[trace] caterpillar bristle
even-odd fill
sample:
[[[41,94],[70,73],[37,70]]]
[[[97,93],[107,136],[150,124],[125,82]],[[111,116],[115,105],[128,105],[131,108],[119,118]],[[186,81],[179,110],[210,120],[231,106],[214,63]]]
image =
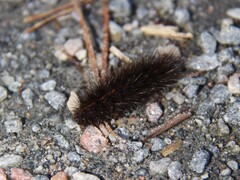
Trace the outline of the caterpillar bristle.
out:
[[[72,92],[68,104],[69,108],[73,115],[73,117],[79,125],[93,125],[97,126],[105,122],[108,122],[112,119],[116,119],[124,116],[126,112],[130,112],[138,107],[146,104],[154,94],[161,94],[161,91],[166,87],[173,85],[183,75],[182,71],[184,67],[184,63],[181,58],[171,53],[161,55],[157,53],[149,54],[143,56],[137,61],[124,65],[120,68],[108,73],[105,80],[100,80],[92,85],[85,91],[84,95],[77,95]]]

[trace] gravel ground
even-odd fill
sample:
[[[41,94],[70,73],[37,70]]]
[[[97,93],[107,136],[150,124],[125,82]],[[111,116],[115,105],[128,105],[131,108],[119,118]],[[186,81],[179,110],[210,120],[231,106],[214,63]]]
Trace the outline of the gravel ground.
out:
[[[141,0],[110,0],[109,5],[111,18],[110,25],[112,44],[131,56],[141,45],[157,44],[161,45],[174,44],[179,47],[182,55],[186,60],[189,74],[196,74],[181,79],[175,87],[164,92],[160,103],[154,103],[145,110],[141,109],[134,111],[131,115],[131,123],[126,116],[125,123],[116,123],[112,125],[117,133],[125,138],[127,142],[113,142],[110,137],[108,145],[98,153],[89,152],[80,145],[80,138],[85,128],[80,127],[74,122],[66,105],[71,89],[81,89],[83,85],[83,77],[73,65],[63,61],[66,57],[61,52],[62,47],[71,54],[76,56],[83,64],[87,56],[82,32],[75,14],[60,18],[58,22],[52,23],[39,30],[27,35],[22,32],[29,26],[21,22],[24,16],[48,10],[64,2],[55,0],[49,1],[44,0],[36,1],[5,1],[0,2],[0,115],[0,176],[3,169],[8,176],[13,178],[17,172],[23,176],[39,179],[49,179],[58,172],[65,172],[68,177],[74,179],[85,179],[81,177],[93,179],[220,179],[239,179],[240,175],[239,165],[240,161],[240,70],[240,30],[239,26],[240,18],[240,0],[186,0],[170,1],[156,0],[149,1]],[[141,33],[140,27],[153,23],[160,23],[176,25],[184,32],[192,32],[193,40],[179,41],[146,36]],[[151,128],[166,121],[182,110],[191,107],[194,113],[190,119],[144,144],[139,140]],[[88,21],[92,28],[95,42],[95,49],[100,56],[102,27],[101,3],[97,2],[86,7],[86,13]],[[165,157],[160,153],[163,148],[179,139],[183,142],[181,147],[174,152]],[[110,63],[113,68],[121,63],[114,55],[110,54]],[[159,115],[152,117],[147,110],[154,107]]]

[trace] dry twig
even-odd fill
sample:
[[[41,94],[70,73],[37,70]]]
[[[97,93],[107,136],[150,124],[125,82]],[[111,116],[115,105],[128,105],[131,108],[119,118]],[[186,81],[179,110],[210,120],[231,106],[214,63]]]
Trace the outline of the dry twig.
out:
[[[93,69],[95,79],[96,81],[99,77],[99,73],[98,69],[97,62],[93,47],[90,35],[89,36],[89,31],[84,15],[83,16],[82,6],[83,5],[79,4],[77,0],[71,0],[72,3],[77,14],[79,15],[80,19],[80,26],[82,27],[84,34],[85,41],[86,45],[89,55],[89,57],[92,69]]]
[[[181,147],[183,145],[183,141],[180,139],[170,144],[165,147],[164,148],[161,152],[161,154],[165,157],[171,154]]]
[[[145,142],[150,139],[158,135],[163,133],[164,132],[180,123],[192,116],[192,113],[189,111],[182,113],[177,115],[173,118],[168,121],[162,125],[156,127],[150,130],[148,136],[142,141]]]
[[[109,15],[108,4],[108,0],[103,0],[103,15],[104,19],[103,34],[103,39],[102,56],[102,69],[101,76],[104,80],[105,79],[107,71],[108,65],[108,59],[109,43]]]
[[[36,30],[37,29],[41,28],[42,27],[48,23],[58,18],[59,17],[63,16],[70,13],[72,10],[73,9],[65,9],[60,12],[51,16],[50,16],[43,20],[38,22],[39,23],[34,24],[33,26],[29,28],[24,31],[26,33],[30,33]]]

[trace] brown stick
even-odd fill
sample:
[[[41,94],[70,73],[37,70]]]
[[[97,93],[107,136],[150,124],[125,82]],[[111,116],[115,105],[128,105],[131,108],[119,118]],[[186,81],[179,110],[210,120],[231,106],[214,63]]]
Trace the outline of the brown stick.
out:
[[[103,14],[104,20],[103,35],[103,39],[102,56],[102,67],[101,78],[104,79],[106,78],[106,76],[108,65],[108,60],[109,44],[109,15],[108,4],[108,0],[103,0]]]
[[[150,130],[147,137],[143,140],[144,143],[148,140],[160,134],[161,134],[171,128],[182,122],[192,116],[192,113],[189,111],[182,113],[177,115],[162,125],[156,127]]]
[[[63,10],[60,12],[51,16],[50,16],[47,18],[41,21],[40,21],[32,26],[32,27],[29,28],[24,31],[26,33],[30,33],[42,27],[48,23],[58,18],[59,17],[63,16],[71,12],[73,10],[71,9],[67,9]]]
[[[42,19],[53,14],[55,14],[59,12],[67,9],[71,9],[72,12],[73,8],[73,7],[71,3],[67,3],[67,4],[62,5],[56,8],[49,10],[49,11],[37,14],[28,16],[25,18],[24,18],[23,22],[26,23],[28,23]]]
[[[77,0],[71,0],[71,1],[76,12],[79,15],[80,19],[80,26],[82,27],[84,34],[85,41],[88,52],[91,65],[92,69],[94,73],[95,80],[97,80],[99,77],[99,73],[98,69],[97,62],[93,47],[91,40],[91,38],[89,34],[89,30],[83,14],[81,3],[80,5]]]

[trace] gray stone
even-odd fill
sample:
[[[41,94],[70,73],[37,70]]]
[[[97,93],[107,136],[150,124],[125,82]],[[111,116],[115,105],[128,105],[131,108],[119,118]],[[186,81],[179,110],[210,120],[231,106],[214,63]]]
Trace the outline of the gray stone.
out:
[[[13,92],[18,92],[19,88],[21,87],[21,83],[14,81],[16,82],[11,83],[8,87],[9,90]]]
[[[41,129],[40,125],[36,124],[33,124],[32,127],[32,131],[36,133],[40,132],[41,130]]]
[[[217,146],[209,145],[207,149],[212,153],[213,153],[214,157],[218,157],[220,152],[219,148]]]
[[[228,126],[223,120],[224,119],[219,118],[221,119],[218,119],[218,127],[219,135],[222,136],[228,135],[230,132],[230,130]]]
[[[0,86],[0,101],[4,101],[7,97],[8,95],[7,91],[4,87]]]
[[[119,136],[125,138],[123,139],[128,139],[130,137],[130,133],[128,129],[124,127],[120,127],[120,128],[115,129],[115,131]]]
[[[191,59],[188,65],[188,67],[195,70],[204,71],[208,71],[212,70],[221,65],[222,64],[218,61],[217,56],[216,54],[204,54],[195,58]]]
[[[162,158],[162,159],[155,161],[150,161],[149,167],[150,175],[154,176],[156,175],[160,175],[166,173],[168,169],[168,167],[171,163],[172,162],[170,158]]]
[[[56,81],[54,80],[48,80],[48,81],[40,85],[40,89],[44,91],[53,91],[55,89],[56,85]]]
[[[184,87],[183,91],[187,97],[191,99],[192,98],[197,95],[197,92],[199,88],[199,85],[195,85],[189,84],[191,85],[186,85],[188,86]]]
[[[117,42],[121,41],[123,33],[123,31],[122,27],[117,24],[116,22],[112,21],[110,21],[109,24],[109,28],[111,36],[111,39],[116,42]]]
[[[236,125],[240,126],[240,102],[236,101],[238,102],[235,102],[229,106],[226,113],[223,117],[225,122],[228,123],[235,125]]]
[[[52,91],[47,93],[46,93],[44,97],[52,107],[53,108],[56,110],[58,110],[63,107],[64,107],[66,100],[66,99],[65,95],[56,91]]]
[[[230,92],[228,90],[227,86],[226,86],[222,84],[218,84],[214,86],[211,91],[210,96],[211,100],[215,103],[218,104],[225,103],[230,97]]]
[[[146,178],[144,179],[149,179],[149,174],[148,170],[144,168],[141,168],[137,170],[135,174],[135,178],[137,179],[141,179],[138,177],[142,176]]]
[[[38,74],[38,78],[41,79],[49,78],[50,74],[50,72],[48,70],[44,69],[43,69],[39,71]]]
[[[210,155],[208,151],[204,150],[199,150],[201,151],[196,151],[193,155],[192,159],[189,166],[190,169],[198,173],[203,173],[205,171],[206,167],[208,164],[210,160]]]
[[[234,56],[232,48],[228,48],[221,50],[218,54],[218,58],[220,62],[227,62],[228,61],[229,62],[233,60],[230,60],[234,58]]]
[[[57,132],[54,136],[53,134],[53,138],[57,141],[57,143],[60,147],[65,149],[69,149],[70,147],[69,143],[62,134],[58,133]]]
[[[153,0],[153,3],[152,1],[154,8],[156,8],[158,12],[158,13],[163,14],[172,14],[174,12],[175,4],[174,0]]]
[[[223,66],[218,67],[218,74],[224,75],[228,76],[234,72],[234,68],[232,64],[229,63]]]
[[[1,79],[5,86],[9,86],[11,84],[15,81],[13,76],[9,75],[9,73],[5,71],[2,73],[1,74]]]
[[[220,173],[221,176],[227,176],[231,174],[231,169],[229,168],[224,168],[226,169],[222,169]]]
[[[202,32],[199,39],[200,45],[204,53],[208,54],[212,54],[216,51],[216,47],[217,43],[215,38],[210,33],[206,31],[205,31],[203,32]]]
[[[177,92],[177,94],[176,92],[173,98],[173,99],[176,103],[180,105],[184,103],[185,99],[185,96],[184,96],[180,93]]]
[[[207,81],[206,78],[202,77],[198,77],[196,78],[182,78],[179,82],[184,85],[191,85],[189,84],[194,85],[205,85]]]
[[[16,167],[20,166],[23,160],[22,156],[10,154],[6,154],[0,157],[0,167],[3,168]]]
[[[68,155],[68,160],[72,162],[80,163],[81,159],[80,155],[78,153],[74,152],[69,152]]]
[[[79,170],[75,167],[71,166],[70,167],[66,167],[64,171],[65,172],[70,176],[71,176]]]
[[[239,45],[240,43],[240,29],[238,27],[234,26],[228,26],[230,27],[226,27],[222,28],[220,32],[219,31],[215,31],[214,34],[215,37],[220,44],[235,45]]]
[[[238,8],[234,8],[227,10],[227,15],[232,18],[238,20],[240,20],[240,8],[236,7]]]
[[[50,179],[46,176],[41,175],[37,175],[33,177],[32,180],[48,180]]]
[[[143,149],[141,149],[135,152],[132,159],[138,163],[144,162],[143,161],[149,154],[149,149],[145,148]]]
[[[33,106],[33,101],[32,100],[34,95],[31,89],[29,88],[25,89],[22,93],[22,97],[25,103],[28,107],[28,108],[32,108]]]
[[[215,110],[215,104],[211,101],[207,100],[199,104],[199,106],[197,112],[198,115],[203,117],[205,119],[211,118],[212,115]]]
[[[141,20],[142,19],[148,15],[149,10],[147,8],[143,7],[138,7],[137,12],[136,10],[137,18]]]
[[[190,19],[190,14],[188,10],[187,9],[177,8],[174,13],[174,21],[178,24],[183,24],[187,23]]]
[[[227,162],[228,167],[229,167],[234,171],[238,170],[239,166],[237,161],[231,160]]]
[[[175,161],[171,163],[168,167],[168,175],[171,180],[178,180],[182,178],[183,176],[182,169],[182,165],[179,161]]]
[[[77,172],[72,175],[72,180],[100,180],[100,178],[98,178],[98,177],[94,175],[81,172]]]
[[[135,151],[133,152],[140,150],[138,149],[142,148],[143,144],[142,142],[134,141],[129,141],[127,142],[128,150],[133,151]]]
[[[131,5],[128,0],[111,0],[109,3],[109,9],[112,13],[113,11],[113,16],[117,18],[121,18],[128,17],[130,14],[131,16]]]
[[[164,148],[166,145],[165,141],[159,138],[153,138],[152,140],[151,138],[152,148],[151,146],[151,151],[154,151],[152,152],[157,151],[158,151]]]
[[[18,133],[22,131],[22,123],[21,118],[15,115],[14,112],[11,112],[7,117],[6,121],[4,123],[5,129],[6,127],[6,132],[9,133]]]

